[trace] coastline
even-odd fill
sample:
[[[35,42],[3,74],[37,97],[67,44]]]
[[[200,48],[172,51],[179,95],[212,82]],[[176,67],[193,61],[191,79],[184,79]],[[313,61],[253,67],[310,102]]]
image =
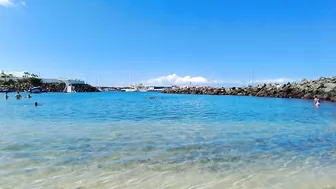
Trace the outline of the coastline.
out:
[[[12,80],[10,79],[7,81],[0,80],[0,91],[4,92],[5,91],[14,92],[18,91],[21,92],[25,92],[34,87],[41,87],[43,91],[52,92],[63,92],[66,86],[66,84],[61,82],[57,83],[46,83],[42,82],[42,80],[38,78],[25,78],[27,79],[22,79]],[[97,88],[88,84],[73,84],[71,85],[75,88],[76,92],[100,92]]]
[[[210,95],[225,95],[246,96],[265,97],[288,98],[313,99],[315,95],[322,100],[336,102],[336,76],[331,78],[324,77],[314,80],[308,80],[304,79],[299,83],[293,82],[280,85],[281,84],[265,84],[253,86],[241,87],[221,88],[206,86],[197,86],[175,87],[171,89],[167,89],[163,91],[163,93],[170,94],[187,94]]]

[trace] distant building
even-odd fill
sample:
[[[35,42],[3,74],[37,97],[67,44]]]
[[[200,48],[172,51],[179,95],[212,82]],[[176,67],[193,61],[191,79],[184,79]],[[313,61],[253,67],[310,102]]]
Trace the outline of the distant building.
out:
[[[84,80],[74,79],[63,78],[59,79],[51,78],[41,78],[42,82],[45,83],[60,83],[75,84],[85,84],[85,81]]]
[[[67,79],[61,78],[63,79],[49,78],[40,78],[42,83],[57,83],[74,84],[86,84],[84,80],[74,79]],[[28,79],[24,77],[7,77],[5,78],[0,78],[0,80],[11,80],[16,81],[22,79]]]
[[[85,80],[66,78],[41,78],[34,74],[30,74],[27,72],[23,72],[19,74],[18,73],[20,72],[16,72],[16,74],[5,74],[5,70],[1,70],[1,75],[3,75],[3,77],[0,77],[0,80],[11,80],[15,81],[23,79],[27,79],[32,77],[36,77],[40,79],[42,83],[57,83],[74,84],[86,84]]]

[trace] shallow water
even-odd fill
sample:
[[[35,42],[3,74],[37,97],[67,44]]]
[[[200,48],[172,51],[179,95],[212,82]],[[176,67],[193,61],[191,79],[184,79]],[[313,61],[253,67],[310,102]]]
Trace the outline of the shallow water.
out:
[[[12,96],[8,101],[0,100],[0,188],[179,188],[294,188],[336,188],[336,107],[334,103],[323,103],[319,109],[314,108],[312,102],[304,100],[224,96],[168,95],[153,93],[93,93],[55,94],[54,93],[35,95],[30,99],[14,100]],[[33,107],[33,101],[39,101],[40,107]],[[147,96],[158,96],[159,98],[148,100]]]

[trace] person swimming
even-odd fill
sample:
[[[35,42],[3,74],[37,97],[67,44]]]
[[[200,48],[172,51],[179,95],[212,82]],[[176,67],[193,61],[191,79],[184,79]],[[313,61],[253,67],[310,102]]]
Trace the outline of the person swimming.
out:
[[[17,100],[21,99],[21,96],[19,92],[17,92],[17,95],[16,93],[15,97]]]
[[[36,100],[34,103],[35,108],[36,107],[38,106],[38,102]]]
[[[26,96],[24,97],[27,98],[29,99],[32,98],[30,94],[30,93]]]
[[[149,96],[144,98],[148,99],[160,99],[160,97],[158,96]]]
[[[7,92],[5,92],[4,98],[7,100],[9,97]]]
[[[314,103],[315,107],[319,107],[320,105],[320,101],[318,97],[316,95],[314,98]]]

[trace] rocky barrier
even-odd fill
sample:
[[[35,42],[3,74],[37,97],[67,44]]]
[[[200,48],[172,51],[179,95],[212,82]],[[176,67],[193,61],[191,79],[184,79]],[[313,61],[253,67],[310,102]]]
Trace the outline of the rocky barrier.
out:
[[[20,91],[21,92],[27,91],[31,88],[35,86],[40,86],[44,90],[48,91],[49,92],[62,92],[65,88],[65,83],[42,83],[40,79],[36,78],[30,78],[26,79],[22,79],[14,81],[12,80],[4,81],[0,80],[0,90]],[[72,85],[74,86],[76,92],[100,92],[97,88],[87,84],[76,84]]]
[[[55,83],[51,84],[42,84],[41,87],[45,90],[49,92],[63,92],[66,86],[65,83]],[[97,88],[87,84],[73,84],[74,88],[76,92],[99,92],[99,90]]]
[[[281,84],[266,84],[254,86],[240,87],[223,88],[205,87],[194,87],[190,86],[186,87],[175,87],[171,89],[167,89],[163,91],[163,93],[178,94],[191,94],[214,95],[228,95],[249,96],[266,97],[289,98],[294,98],[313,99],[315,95],[324,100],[332,101],[336,102],[336,77],[328,78],[322,77],[315,80],[308,80],[304,79],[299,83],[293,82],[280,85]]]
[[[77,93],[78,92],[99,92],[99,90],[97,88],[87,84],[75,84],[73,85]]]

